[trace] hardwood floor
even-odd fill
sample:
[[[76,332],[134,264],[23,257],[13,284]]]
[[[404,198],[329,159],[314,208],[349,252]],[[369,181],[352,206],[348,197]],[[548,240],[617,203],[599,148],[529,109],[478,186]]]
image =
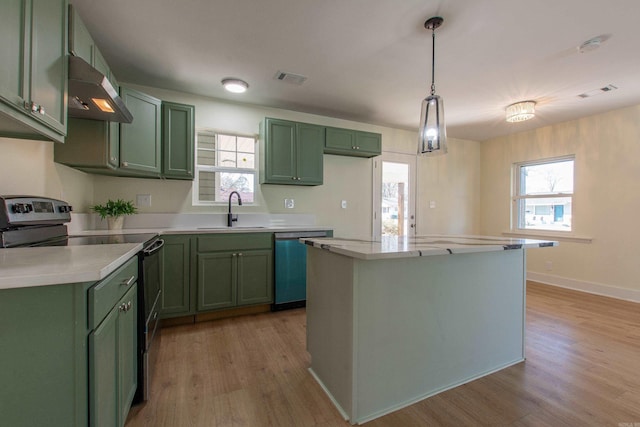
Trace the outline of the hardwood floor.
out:
[[[640,427],[640,304],[631,303],[529,282],[527,292],[526,361],[367,423],[368,427],[407,426],[593,426]],[[151,385],[152,401],[132,408],[126,427],[301,426],[348,426],[308,372],[309,357],[305,350],[305,313],[303,309],[164,328],[158,362],[158,371]]]

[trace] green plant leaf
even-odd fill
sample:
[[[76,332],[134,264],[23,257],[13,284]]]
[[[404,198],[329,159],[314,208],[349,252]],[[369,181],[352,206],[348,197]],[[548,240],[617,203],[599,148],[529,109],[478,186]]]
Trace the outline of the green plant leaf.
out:
[[[121,199],[113,200],[109,199],[104,205],[95,205],[91,207],[92,210],[100,215],[103,220],[107,217],[117,217],[125,215],[129,215],[137,213],[137,209],[132,201],[125,201]]]

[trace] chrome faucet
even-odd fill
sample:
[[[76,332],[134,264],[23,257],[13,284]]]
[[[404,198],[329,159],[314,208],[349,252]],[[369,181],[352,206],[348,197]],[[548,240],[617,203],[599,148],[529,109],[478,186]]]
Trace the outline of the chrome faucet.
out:
[[[232,215],[231,204],[232,196],[235,194],[237,197],[238,201],[238,205],[241,206],[242,204],[242,200],[240,194],[236,191],[232,191],[229,195],[228,204],[227,225],[228,227],[232,227],[233,223],[238,221],[238,216],[233,214]]]

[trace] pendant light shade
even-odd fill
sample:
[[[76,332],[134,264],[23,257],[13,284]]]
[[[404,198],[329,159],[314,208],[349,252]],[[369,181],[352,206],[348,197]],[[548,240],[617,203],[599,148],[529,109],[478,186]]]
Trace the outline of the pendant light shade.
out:
[[[433,17],[425,22],[425,28],[432,30],[432,75],[431,94],[422,101],[419,134],[418,154],[432,156],[444,154],[447,152],[447,143],[443,101],[441,97],[435,94],[435,29],[442,25],[444,19],[440,17]]]
[[[419,154],[432,155],[444,154],[447,152],[446,139],[446,130],[445,126],[443,101],[441,97],[437,95],[430,95],[422,101],[420,130],[419,141]]]

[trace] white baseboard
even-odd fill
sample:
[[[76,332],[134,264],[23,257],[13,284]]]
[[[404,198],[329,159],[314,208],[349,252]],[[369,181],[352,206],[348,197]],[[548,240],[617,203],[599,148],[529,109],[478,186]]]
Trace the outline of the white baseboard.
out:
[[[638,303],[640,300],[640,290],[622,288],[596,283],[588,282],[556,276],[541,273],[531,272],[527,272],[527,280],[560,287],[589,293],[609,297]]]

